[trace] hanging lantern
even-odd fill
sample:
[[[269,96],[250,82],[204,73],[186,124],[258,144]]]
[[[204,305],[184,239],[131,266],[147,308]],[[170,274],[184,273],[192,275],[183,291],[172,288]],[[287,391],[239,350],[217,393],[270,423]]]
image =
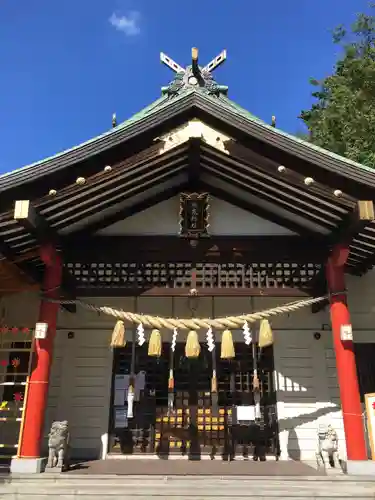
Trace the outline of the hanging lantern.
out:
[[[111,347],[115,348],[124,347],[125,347],[126,343],[125,334],[125,326],[123,321],[119,320],[118,319],[115,326],[112,334],[111,343]]]
[[[235,352],[232,334],[230,330],[225,330],[222,335],[221,348],[221,359],[231,359],[235,358]]]
[[[188,358],[198,358],[200,354],[201,350],[200,346],[197,332],[195,330],[191,330],[188,334],[185,347],[185,356]]]
[[[259,348],[267,347],[268,346],[272,345],[274,341],[273,334],[269,321],[266,319],[262,319],[260,323],[259,338]]]
[[[148,355],[154,357],[160,357],[161,355],[162,347],[162,343],[160,331],[157,329],[153,329],[151,333],[148,348]]]

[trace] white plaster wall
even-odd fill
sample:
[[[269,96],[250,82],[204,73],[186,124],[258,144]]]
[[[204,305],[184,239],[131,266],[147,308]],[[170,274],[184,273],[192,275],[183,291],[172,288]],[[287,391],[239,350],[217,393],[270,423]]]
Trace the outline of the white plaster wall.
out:
[[[331,332],[323,330],[325,324],[329,324],[328,314],[324,312],[313,315],[308,307],[288,314],[273,317],[271,322],[275,333],[274,357],[275,369],[275,381],[277,393],[277,405],[279,424],[279,432],[281,459],[288,459],[315,460],[315,454],[317,429],[320,422],[325,421],[333,424],[339,435],[340,451],[344,459],[346,455],[342,418],[340,406],[335,404],[327,388],[326,372],[328,367],[326,353],[332,346]],[[258,298],[253,301],[256,310],[267,309],[281,304],[283,300],[276,298]],[[331,383],[337,388],[337,380],[335,372]],[[317,331],[322,335],[318,341],[313,337]]]
[[[210,217],[209,221],[210,225],[209,232],[213,235],[285,235],[293,233],[289,230],[216,198],[210,196]],[[118,222],[98,232],[98,234],[113,235],[176,235],[179,231],[179,197],[177,196],[158,204],[153,207],[126,219]]]
[[[352,276],[348,276],[347,279],[348,299],[353,327],[353,334],[357,342],[366,342],[368,341],[375,342],[375,270],[371,270],[365,275],[360,277]]]

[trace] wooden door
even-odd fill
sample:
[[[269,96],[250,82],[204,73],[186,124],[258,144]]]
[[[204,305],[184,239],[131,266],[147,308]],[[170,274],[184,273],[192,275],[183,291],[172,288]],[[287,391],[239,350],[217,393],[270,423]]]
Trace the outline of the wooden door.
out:
[[[206,451],[205,448],[210,444],[203,425],[204,415],[211,411],[211,405],[210,382],[212,370],[211,357],[204,348],[198,359],[186,359],[185,354],[185,347],[184,343],[177,343],[174,357],[174,370],[175,392],[174,408],[171,413],[164,407],[157,408],[156,430],[155,434],[156,450],[159,454],[187,454],[193,458],[198,458],[201,453]]]

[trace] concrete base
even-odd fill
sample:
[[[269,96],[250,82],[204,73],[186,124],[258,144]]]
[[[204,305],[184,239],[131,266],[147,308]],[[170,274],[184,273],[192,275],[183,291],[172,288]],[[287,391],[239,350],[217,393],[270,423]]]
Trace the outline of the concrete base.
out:
[[[346,465],[346,470],[348,475],[367,476],[375,476],[375,461],[371,460],[359,461],[361,460],[347,460]]]
[[[12,473],[21,474],[25,473],[26,474],[37,474],[41,473],[45,471],[46,464],[47,462],[47,458],[14,458],[11,460],[10,471]]]

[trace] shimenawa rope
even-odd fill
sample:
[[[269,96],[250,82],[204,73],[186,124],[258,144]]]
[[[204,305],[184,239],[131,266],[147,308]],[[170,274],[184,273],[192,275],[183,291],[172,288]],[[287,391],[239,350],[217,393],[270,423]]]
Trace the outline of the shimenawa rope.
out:
[[[218,317],[214,319],[210,318],[169,318],[128,312],[116,309],[106,306],[98,306],[84,302],[78,299],[74,300],[63,300],[51,299],[45,296],[46,301],[57,302],[63,304],[76,304],[86,309],[96,312],[103,313],[128,322],[155,328],[167,328],[172,330],[175,328],[182,330],[195,330],[201,328],[207,328],[211,327],[216,329],[237,328],[242,328],[245,322],[252,323],[262,319],[277,315],[294,311],[299,309],[322,301],[329,298],[328,295],[304,300],[294,301],[287,304],[255,313],[246,314],[235,316]],[[341,294],[346,292],[338,292],[335,295]]]

